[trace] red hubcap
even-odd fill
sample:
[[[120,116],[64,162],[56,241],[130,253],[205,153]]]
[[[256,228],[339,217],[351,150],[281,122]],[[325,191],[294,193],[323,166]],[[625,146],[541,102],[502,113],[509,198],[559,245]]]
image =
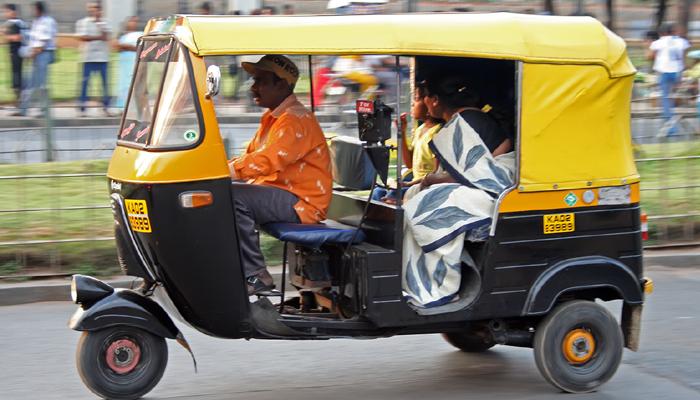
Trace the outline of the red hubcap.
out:
[[[126,374],[134,370],[134,369],[138,364],[140,359],[141,353],[140,347],[134,342],[128,339],[120,339],[111,343],[107,350],[105,355],[107,364],[111,370],[118,374]]]

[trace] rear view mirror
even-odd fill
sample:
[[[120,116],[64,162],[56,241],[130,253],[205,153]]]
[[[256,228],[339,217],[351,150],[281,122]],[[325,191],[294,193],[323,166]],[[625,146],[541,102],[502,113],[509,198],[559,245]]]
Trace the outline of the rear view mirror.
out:
[[[221,76],[221,72],[219,67],[215,65],[210,65],[207,70],[207,80],[206,78],[207,87],[206,98],[208,99],[218,94],[220,89]]]

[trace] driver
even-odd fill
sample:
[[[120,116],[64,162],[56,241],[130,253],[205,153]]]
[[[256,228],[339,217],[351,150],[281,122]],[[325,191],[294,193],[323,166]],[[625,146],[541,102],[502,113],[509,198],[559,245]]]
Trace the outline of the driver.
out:
[[[239,233],[239,244],[249,296],[274,288],[272,278],[266,267],[254,226],[273,222],[316,223],[324,219],[332,194],[332,181],[329,152],[324,135],[315,116],[299,102],[293,92],[300,73],[297,66],[286,57],[279,55],[265,55],[257,63],[243,62],[242,67],[254,78],[251,90],[255,104],[268,109],[263,115],[258,130],[243,154],[229,161],[229,168],[233,181],[233,197]]]

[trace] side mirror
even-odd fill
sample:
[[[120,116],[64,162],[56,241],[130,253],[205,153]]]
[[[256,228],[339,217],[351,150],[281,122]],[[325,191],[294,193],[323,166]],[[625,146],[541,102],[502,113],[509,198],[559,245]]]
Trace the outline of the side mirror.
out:
[[[210,65],[207,70],[207,77],[206,81],[207,85],[207,91],[205,97],[208,99],[218,94],[220,89],[221,76],[221,72],[219,67],[215,65]]]

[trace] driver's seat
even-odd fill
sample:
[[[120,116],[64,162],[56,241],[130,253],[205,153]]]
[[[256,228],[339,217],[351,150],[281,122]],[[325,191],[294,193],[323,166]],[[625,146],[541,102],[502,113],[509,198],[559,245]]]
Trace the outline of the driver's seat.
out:
[[[330,220],[326,220],[324,223],[314,224],[308,224],[286,223],[282,222],[265,224],[261,228],[270,235],[285,243],[289,242],[313,248],[318,249],[325,244],[340,244],[359,243],[365,240],[365,234],[359,229]]]

